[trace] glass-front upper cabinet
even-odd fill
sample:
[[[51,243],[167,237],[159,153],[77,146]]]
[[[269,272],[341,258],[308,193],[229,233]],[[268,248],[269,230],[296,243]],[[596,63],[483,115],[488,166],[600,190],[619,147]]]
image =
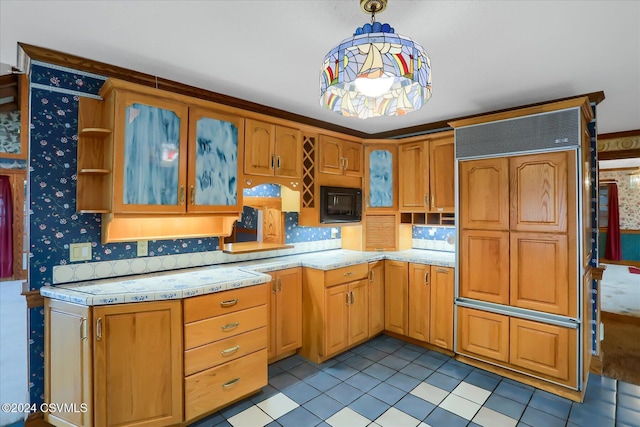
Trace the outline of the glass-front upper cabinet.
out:
[[[189,189],[187,210],[197,212],[237,212],[242,209],[242,194],[238,186],[238,165],[242,164],[241,154],[239,150],[239,141],[244,141],[244,127],[243,118],[205,109],[192,107],[189,111],[189,136],[188,183]]]
[[[367,210],[397,210],[397,195],[394,189],[397,185],[398,180],[397,171],[397,146],[393,145],[370,145],[365,147],[365,169],[366,173],[365,181],[366,195],[365,206]]]
[[[136,93],[118,92],[116,95],[114,137],[114,190],[113,211],[121,213],[177,213],[186,211],[186,184],[188,117],[188,109],[186,105]]]

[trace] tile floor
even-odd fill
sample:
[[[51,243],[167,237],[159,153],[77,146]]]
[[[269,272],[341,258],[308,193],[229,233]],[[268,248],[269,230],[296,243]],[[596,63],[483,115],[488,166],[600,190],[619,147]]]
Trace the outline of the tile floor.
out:
[[[488,372],[461,363],[447,356],[383,335],[321,364],[314,364],[297,355],[269,365],[269,383],[261,392],[190,426],[195,427],[229,426],[240,427],[279,426],[290,427],[322,426],[345,427],[373,426],[390,427],[439,427],[476,426],[499,427],[505,426],[532,427],[640,427],[640,386],[595,375],[590,376],[584,403],[580,404]]]

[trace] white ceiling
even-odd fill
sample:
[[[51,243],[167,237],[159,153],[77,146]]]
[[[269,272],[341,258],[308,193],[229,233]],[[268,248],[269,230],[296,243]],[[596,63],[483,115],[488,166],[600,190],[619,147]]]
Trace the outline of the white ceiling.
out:
[[[16,64],[17,42],[35,45],[147,73],[369,133],[376,133],[538,102],[604,90],[606,98],[598,107],[598,134],[640,129],[640,1],[430,1],[390,0],[386,11],[376,16],[379,22],[388,22],[401,34],[411,37],[424,46],[432,59],[433,97],[422,110],[403,117],[388,117],[363,120],[342,117],[319,106],[319,70],[322,59],[329,49],[371,18],[360,10],[359,0],[221,1],[92,1],[54,1],[0,0],[0,63]]]

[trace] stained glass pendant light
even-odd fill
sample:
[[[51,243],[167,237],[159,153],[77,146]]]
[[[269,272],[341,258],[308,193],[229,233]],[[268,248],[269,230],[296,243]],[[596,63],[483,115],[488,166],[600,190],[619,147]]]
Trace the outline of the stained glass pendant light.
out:
[[[395,33],[394,29],[388,23],[382,24],[375,21],[375,14],[384,11],[388,0],[360,0],[360,5],[363,11],[371,14],[371,22],[357,28],[353,36],[345,40],[330,50],[324,59],[320,76],[320,105],[341,115],[364,119],[372,117],[403,115],[420,109],[430,98],[432,93],[430,60],[423,47],[409,38]]]

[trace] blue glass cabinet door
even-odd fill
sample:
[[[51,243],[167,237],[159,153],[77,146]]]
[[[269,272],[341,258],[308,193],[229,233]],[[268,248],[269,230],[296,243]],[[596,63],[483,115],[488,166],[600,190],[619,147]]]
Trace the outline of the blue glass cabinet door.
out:
[[[240,117],[217,112],[200,108],[190,107],[188,182],[189,190],[187,211],[202,212],[240,212],[242,208],[242,193],[239,189],[239,166],[242,162],[239,146],[244,140],[244,119]]]
[[[114,138],[115,145],[114,154],[115,173],[114,178],[114,212],[157,213],[177,213],[186,211],[186,180],[188,107],[185,105],[134,93],[123,92],[116,95],[116,122]]]
[[[397,185],[397,146],[367,146],[365,150],[366,170],[367,177],[366,192],[366,205],[367,209],[394,210],[397,205],[397,196],[394,190],[394,186]]]

